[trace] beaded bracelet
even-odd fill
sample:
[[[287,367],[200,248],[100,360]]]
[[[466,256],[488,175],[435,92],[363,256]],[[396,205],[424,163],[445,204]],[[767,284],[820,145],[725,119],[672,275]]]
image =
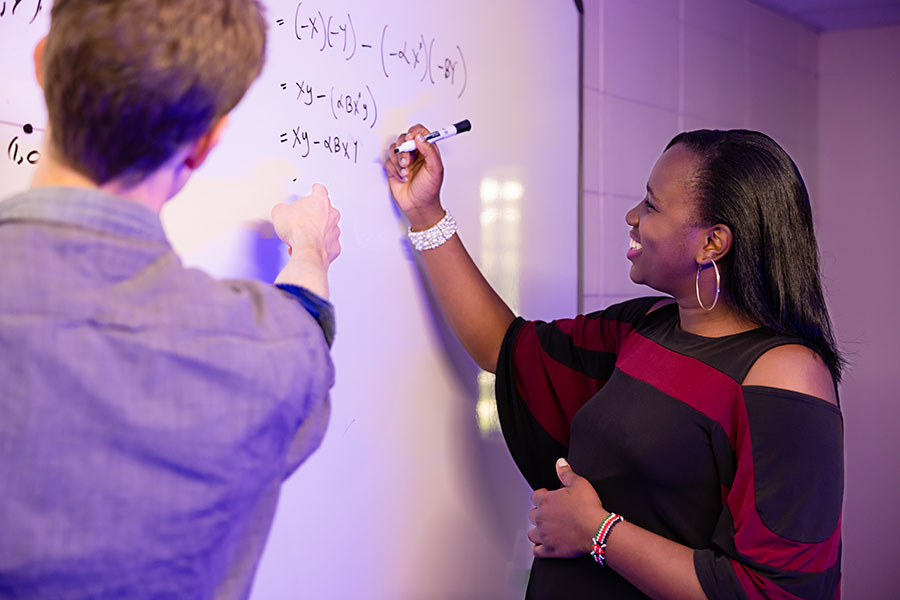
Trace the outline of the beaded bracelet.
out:
[[[443,218],[433,226],[423,231],[413,231],[410,227],[408,231],[408,236],[414,248],[419,251],[427,250],[439,247],[451,238],[457,232],[457,224],[455,220],[446,209]]]
[[[593,544],[592,546],[591,555],[598,564],[605,565],[605,551],[608,538],[614,526],[625,520],[622,516],[611,512],[599,526],[596,534],[592,539]]]

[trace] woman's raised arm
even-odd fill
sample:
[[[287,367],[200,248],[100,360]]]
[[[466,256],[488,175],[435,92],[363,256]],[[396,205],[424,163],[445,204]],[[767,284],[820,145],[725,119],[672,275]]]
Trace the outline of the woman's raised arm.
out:
[[[451,235],[446,241],[433,248],[421,250],[423,262],[436,297],[451,327],[465,349],[480,367],[491,372],[496,371],[496,363],[505,333],[515,315],[487,282],[467,252],[458,235]],[[391,146],[384,166],[393,197],[406,216],[414,232],[429,230],[444,219],[445,211],[441,204],[440,192],[444,171],[439,149],[436,145],[423,141],[421,136],[428,132],[422,125],[414,125]],[[408,139],[415,140],[417,150],[411,152],[394,153],[395,146]]]

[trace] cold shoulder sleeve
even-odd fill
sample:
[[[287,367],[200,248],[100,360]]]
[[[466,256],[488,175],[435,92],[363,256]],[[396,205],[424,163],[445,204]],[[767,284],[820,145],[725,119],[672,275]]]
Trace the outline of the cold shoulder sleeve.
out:
[[[660,298],[651,297],[631,300],[591,314],[551,322],[516,320],[510,325],[503,342],[497,364],[496,395],[501,426],[506,442],[519,469],[533,488],[556,488],[559,484],[554,465],[558,458],[567,455],[571,420],[580,407],[598,391],[613,372],[618,349],[624,337],[634,330],[635,325]]]
[[[694,551],[694,562],[698,577],[707,596],[712,599],[740,598],[827,599],[839,598],[841,539],[840,529],[843,488],[843,430],[841,413],[837,407],[817,398],[791,391],[759,386],[745,386],[742,391],[746,413],[732,420],[733,481],[723,481],[723,509],[715,529],[711,548]]]

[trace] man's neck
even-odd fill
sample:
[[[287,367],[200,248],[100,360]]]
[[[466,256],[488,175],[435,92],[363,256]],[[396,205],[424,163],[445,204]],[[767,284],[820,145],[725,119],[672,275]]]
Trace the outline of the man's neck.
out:
[[[127,187],[115,180],[101,185],[70,167],[56,157],[52,149],[45,147],[30,185],[31,188],[46,187],[70,187],[99,190],[145,206],[158,214],[167,200],[173,196],[184,183],[178,181],[178,174],[165,165],[136,185]]]

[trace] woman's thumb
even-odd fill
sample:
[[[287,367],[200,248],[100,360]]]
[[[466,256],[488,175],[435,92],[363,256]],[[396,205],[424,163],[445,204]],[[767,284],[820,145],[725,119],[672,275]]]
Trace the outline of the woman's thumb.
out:
[[[559,458],[556,463],[556,471],[560,481],[564,487],[569,487],[578,476],[574,472],[568,463],[565,458]]]

